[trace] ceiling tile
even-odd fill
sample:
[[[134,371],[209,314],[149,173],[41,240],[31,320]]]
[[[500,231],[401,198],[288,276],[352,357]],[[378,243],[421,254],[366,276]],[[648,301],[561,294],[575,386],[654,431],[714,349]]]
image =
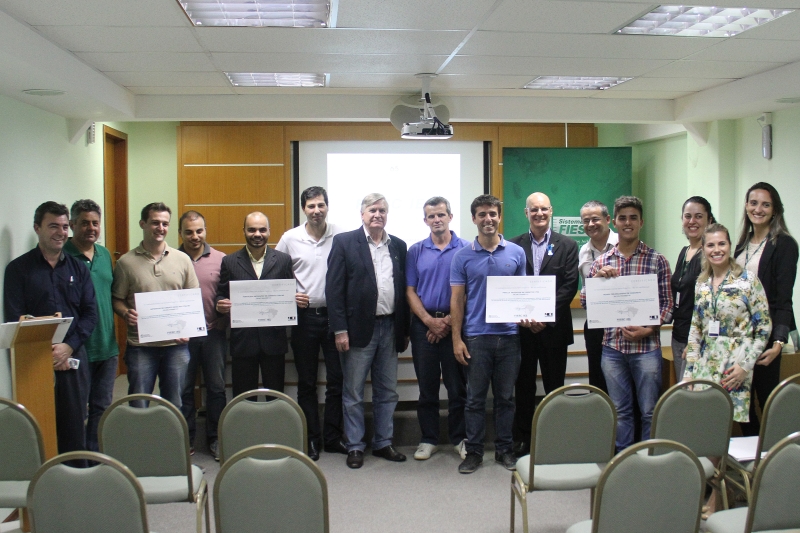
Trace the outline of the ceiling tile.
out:
[[[421,88],[421,81],[409,74],[360,73],[346,72],[331,73],[329,87],[334,88],[389,88],[401,90],[405,92],[419,92]],[[433,82],[431,88],[432,92],[436,93],[436,88],[439,84],[439,78]]]
[[[129,26],[191,26],[190,22],[176,0],[75,0],[71,1],[59,0],[0,0],[0,9],[15,16],[32,26],[45,25],[87,25],[124,27]]]
[[[800,40],[800,31],[798,31],[798,25],[800,25],[800,5],[788,6],[782,1],[779,7],[795,7],[796,11],[763,25],[747,31],[735,37],[735,39],[759,39],[796,40]]]
[[[679,60],[647,73],[645,77],[658,78],[684,77],[701,79],[716,78],[724,78],[729,79],[742,78],[779,67],[784,63],[731,61],[703,61]]]
[[[611,90],[604,90],[593,96],[593,98],[610,99],[624,99],[671,100],[691,94],[691,91],[622,91],[618,92]]]
[[[465,55],[492,55],[546,57],[596,57],[646,59],[680,59],[716,44],[720,39],[688,38],[673,39],[660,37],[629,35],[612,35],[598,34],[584,35],[564,33],[532,33],[488,31],[478,31],[458,53]]]
[[[100,53],[91,52],[75,54],[88,64],[101,71],[173,71],[177,72],[186,71],[218,71],[217,67],[213,64],[206,54],[200,53]]]
[[[235,88],[229,85],[226,87],[189,86],[163,87],[165,86],[145,87],[130,86],[128,89],[135,94],[146,95],[208,95],[231,94],[235,94]]]
[[[441,30],[456,29],[471,30],[492,7],[496,0],[441,0],[433,2],[429,0],[394,0],[377,2],[373,0],[349,0],[338,2],[337,28],[410,29]]]
[[[202,47],[198,44],[189,28],[159,27],[109,27],[87,26],[36,26],[37,30],[60,47],[73,52],[155,52],[159,51],[174,52],[199,52],[203,51]]]
[[[421,72],[434,72],[442,63],[446,56],[432,56],[397,54],[354,55],[334,54],[253,53],[252,53],[216,53],[211,56],[215,64],[223,71],[252,72],[309,72],[332,73],[346,72],[401,73],[415,74]]]
[[[473,75],[440,75],[432,85],[444,89],[521,89],[531,80],[531,76],[491,75]]]
[[[650,61],[635,59],[573,58],[545,57],[538,58],[524,57],[471,56],[456,56],[445,69],[445,74],[480,74],[523,75],[528,72],[532,80],[536,76],[546,75],[569,76],[613,76],[632,77],[641,75],[658,67],[671,63],[665,60]]]
[[[467,31],[368,30],[349,29],[260,28],[198,28],[195,32],[198,42],[207,50],[213,52],[250,52],[265,51],[303,53],[352,53],[356,54],[373,53],[450,54],[467,35]]]
[[[800,60],[800,41],[745,39],[732,38],[692,55],[688,59],[694,60],[729,61],[762,61],[767,60],[773,62],[794,62]]]
[[[207,72],[105,72],[106,75],[114,81],[126,87],[220,87],[231,86],[224,74]]]
[[[724,84],[736,80],[734,79],[723,79],[717,78],[707,79],[685,78],[671,77],[667,78],[661,77],[638,77],[614,87],[614,91],[679,91],[694,92],[703,90]]]
[[[585,33],[609,34],[626,23],[648,11],[648,7],[640,4],[583,1],[525,0],[505,0],[486,22],[481,26],[482,30],[522,32]]]

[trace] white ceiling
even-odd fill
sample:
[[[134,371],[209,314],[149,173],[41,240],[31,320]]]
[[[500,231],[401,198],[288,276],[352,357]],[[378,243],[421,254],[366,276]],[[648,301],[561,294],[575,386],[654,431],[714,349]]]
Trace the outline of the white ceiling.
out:
[[[0,0],[0,93],[70,118],[105,120],[386,120],[397,97],[419,91],[420,84],[414,73],[436,72],[430,91],[450,107],[452,121],[526,121],[684,123],[740,117],[788,107],[776,99],[800,96],[800,11],[732,38],[687,38],[613,35],[613,31],[656,6],[645,1],[473,0],[334,0],[335,27],[327,29],[193,27],[175,0]],[[320,72],[329,74],[330,85],[323,89],[233,88],[224,71]],[[539,75],[634,77],[630,81],[606,91],[529,91],[521,87]],[[800,0],[759,0],[747,7],[800,8]],[[20,91],[33,88],[62,89],[67,94],[56,97],[27,96]]]

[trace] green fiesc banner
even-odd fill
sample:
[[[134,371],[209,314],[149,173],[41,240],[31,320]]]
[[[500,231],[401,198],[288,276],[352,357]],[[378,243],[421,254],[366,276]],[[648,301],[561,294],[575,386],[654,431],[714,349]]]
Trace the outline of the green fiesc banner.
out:
[[[632,149],[628,147],[609,148],[503,148],[503,210],[504,236],[509,238],[528,231],[529,224],[524,211],[526,199],[532,192],[542,192],[550,198],[553,209],[552,230],[576,239],[580,248],[587,240],[580,219],[580,209],[588,200],[597,200],[607,205],[611,215],[615,198],[632,193]]]

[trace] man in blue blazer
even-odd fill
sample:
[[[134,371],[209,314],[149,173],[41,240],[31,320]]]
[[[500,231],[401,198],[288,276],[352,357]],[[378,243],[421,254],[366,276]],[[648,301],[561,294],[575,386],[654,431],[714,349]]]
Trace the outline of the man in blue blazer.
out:
[[[556,309],[553,321],[543,322],[530,321],[529,327],[520,327],[520,339],[522,359],[515,389],[516,407],[514,425],[514,433],[518,454],[526,455],[530,449],[531,425],[535,407],[537,364],[541,367],[545,395],[564,385],[568,348],[574,341],[570,306],[578,289],[578,248],[575,240],[555,232],[550,228],[552,213],[550,199],[544,194],[536,192],[527,197],[525,210],[530,226],[529,231],[509,240],[524,249],[527,260],[527,275],[555,276],[556,286]]]
[[[392,461],[405,461],[406,457],[393,447],[393,415],[397,402],[397,354],[407,349],[410,323],[409,309],[405,295],[405,271],[407,244],[402,240],[385,232],[388,214],[388,203],[383,195],[374,192],[364,198],[361,205],[363,227],[335,235],[328,259],[326,290],[330,331],[335,334],[335,342],[341,358],[344,378],[343,389],[344,432],[348,450],[347,467],[360,468],[363,464],[365,444],[362,440],[365,432],[363,399],[367,374],[371,372],[373,413],[375,430],[372,445],[372,455]]]
[[[286,327],[280,326],[251,328],[231,328],[230,338],[232,388],[233,396],[258,388],[260,368],[263,386],[270,389],[284,391],[285,355],[288,350]],[[247,215],[244,222],[245,247],[238,251],[223,258],[220,273],[216,307],[218,313],[229,314],[231,309],[230,290],[230,281],[277,279],[294,279],[290,255],[268,248],[267,243],[269,235],[269,221],[262,212],[254,212]]]

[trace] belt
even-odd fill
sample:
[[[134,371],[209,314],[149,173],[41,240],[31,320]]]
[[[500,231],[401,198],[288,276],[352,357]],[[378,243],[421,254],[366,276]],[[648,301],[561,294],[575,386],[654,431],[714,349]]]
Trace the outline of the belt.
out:
[[[308,307],[310,308],[305,308],[300,310],[310,314],[321,315],[327,315],[327,307],[322,307],[312,308]]]
[[[390,313],[392,314],[378,315],[376,315],[376,319],[385,319],[392,318],[394,317],[394,313]]]
[[[426,311],[431,317],[436,318],[443,318],[449,315],[449,311],[436,311],[426,310]]]

